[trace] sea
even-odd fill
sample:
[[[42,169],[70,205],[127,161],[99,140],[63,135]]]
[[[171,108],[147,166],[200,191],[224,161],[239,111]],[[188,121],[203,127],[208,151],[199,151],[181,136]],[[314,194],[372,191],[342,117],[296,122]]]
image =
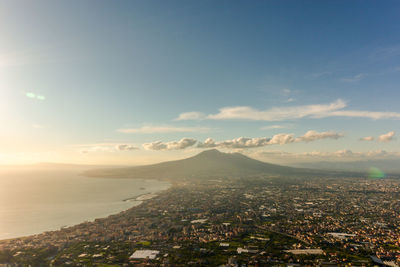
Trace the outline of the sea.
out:
[[[0,169],[0,240],[36,234],[69,226],[115,214],[128,209],[141,203],[141,201],[136,201],[135,197],[147,194],[156,193],[169,188],[170,183],[156,180],[126,179],[120,178],[94,178],[82,176],[82,170],[65,170],[59,169],[31,170],[6,170]]]

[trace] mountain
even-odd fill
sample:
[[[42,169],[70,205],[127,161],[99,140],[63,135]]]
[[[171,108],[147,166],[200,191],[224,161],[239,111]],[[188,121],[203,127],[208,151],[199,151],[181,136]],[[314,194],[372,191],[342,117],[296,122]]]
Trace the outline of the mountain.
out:
[[[171,161],[155,164],[135,167],[111,169],[99,169],[87,171],[85,175],[93,177],[137,178],[146,179],[158,179],[177,180],[203,178],[245,177],[249,177],[261,175],[287,176],[298,175],[312,175],[321,174],[321,171],[317,171],[309,169],[289,167],[271,164],[253,159],[238,153],[224,153],[212,148],[187,159]]]

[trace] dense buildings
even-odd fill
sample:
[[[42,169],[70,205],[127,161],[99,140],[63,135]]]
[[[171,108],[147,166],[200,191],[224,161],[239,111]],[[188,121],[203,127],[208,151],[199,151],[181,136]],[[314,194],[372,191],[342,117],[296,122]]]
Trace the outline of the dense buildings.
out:
[[[394,266],[400,262],[400,180],[392,179],[336,178],[321,177],[317,178],[254,177],[250,179],[232,179],[226,178],[176,183],[172,188],[145,202],[122,213],[60,230],[1,242],[1,261],[11,263],[43,263],[55,265],[76,266],[105,263],[118,265],[143,264],[170,266],[204,265],[253,266],[294,264],[311,265],[325,265],[332,264],[365,266],[373,264],[372,256]],[[146,259],[129,257],[138,250],[159,251]]]

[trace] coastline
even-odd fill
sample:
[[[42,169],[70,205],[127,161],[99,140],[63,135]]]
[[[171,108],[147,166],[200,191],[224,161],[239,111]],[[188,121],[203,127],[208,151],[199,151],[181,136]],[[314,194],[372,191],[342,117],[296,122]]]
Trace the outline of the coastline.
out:
[[[147,194],[142,194],[138,196],[134,196],[129,198],[123,199],[124,202],[139,201],[143,201],[151,199],[157,196],[157,194],[155,193],[145,193]]]
[[[146,201],[158,196],[161,193],[169,189],[173,186],[171,182],[153,179],[149,180],[145,179],[132,179],[130,180],[149,182],[164,182],[163,188],[159,189],[148,189],[143,187],[147,185],[145,185],[140,187],[140,190],[146,190],[146,193],[138,192],[129,198],[121,199],[112,203],[107,203],[111,206],[118,206],[118,201],[122,207],[124,205],[129,205],[129,207],[125,207],[117,211],[112,211],[103,215],[90,217],[75,223],[58,224],[58,226],[53,226],[47,229],[41,230],[36,233],[28,234],[23,234],[19,235],[13,234],[13,236],[2,238],[0,238],[0,244],[8,241],[13,240],[23,239],[40,236],[59,231],[67,230],[82,224],[95,222],[96,220],[105,219],[111,216],[116,216],[142,204]],[[97,177],[100,178],[110,180],[114,180],[109,178]],[[93,178],[89,177],[85,176],[85,178]]]

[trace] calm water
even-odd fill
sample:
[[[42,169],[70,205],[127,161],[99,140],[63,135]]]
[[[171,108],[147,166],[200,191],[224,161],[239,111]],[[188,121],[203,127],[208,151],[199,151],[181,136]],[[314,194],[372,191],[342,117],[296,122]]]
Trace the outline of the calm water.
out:
[[[11,171],[4,172],[0,169],[0,239],[4,239],[40,233],[49,230],[56,230],[63,226],[68,226],[118,213],[140,203],[137,201],[125,202],[122,200],[143,194],[160,191],[168,188],[170,184],[165,182],[128,179],[114,179],[90,178],[79,176],[77,171]]]

